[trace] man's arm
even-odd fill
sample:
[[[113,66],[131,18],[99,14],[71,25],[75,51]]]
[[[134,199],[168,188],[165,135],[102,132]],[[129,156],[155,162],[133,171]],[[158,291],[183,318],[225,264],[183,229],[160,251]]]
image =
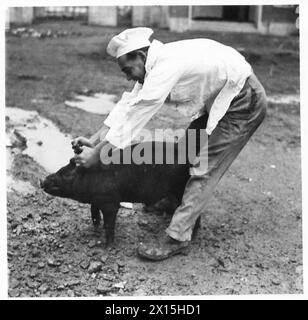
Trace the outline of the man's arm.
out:
[[[80,136],[72,140],[72,143],[73,147],[78,146],[80,147],[83,146],[94,148],[100,141],[104,139],[106,135],[109,130],[109,127],[104,124],[102,128],[89,138],[89,139],[82,136]]]
[[[127,105],[132,98],[136,96],[141,87],[141,84],[136,83],[132,92],[124,92],[120,100],[111,111],[108,116],[105,120],[102,128],[88,139],[83,137],[76,138],[72,141],[72,145],[74,146],[79,144],[83,146],[82,149],[82,153],[75,155],[76,163],[80,165],[84,165],[85,167],[89,167],[97,161],[99,161],[100,150],[110,150],[110,148],[116,148],[110,143],[108,146],[108,141],[105,140],[107,134],[114,125],[125,122],[127,109]],[[103,148],[103,146],[107,146],[107,148]],[[90,147],[93,150],[89,150]]]
[[[102,161],[108,158],[108,150],[118,148],[124,148],[132,143],[132,142],[138,135],[144,126],[161,107],[173,87],[177,82],[183,71],[181,60],[175,59],[167,59],[157,64],[150,72],[141,88],[137,88],[135,95],[123,103],[118,105],[116,110],[112,111],[108,118],[105,120],[105,124],[111,128],[107,131],[104,140],[96,145],[95,148],[89,148],[83,147],[83,152],[79,155],[74,156],[78,162],[86,167],[90,166],[97,162],[100,157]]]
[[[169,93],[183,73],[183,67],[180,59],[168,59],[170,58],[158,62],[155,66],[149,73],[137,95],[129,101],[125,107],[125,116],[114,123],[110,128],[106,135],[106,139],[112,144],[121,149],[131,144],[146,124],[161,107]]]
[[[103,164],[108,164],[108,160],[107,159],[109,151],[117,148],[113,145],[106,140],[104,138],[104,140],[100,142],[93,148],[84,146],[81,154],[75,154],[75,160],[77,164],[77,165],[81,165],[87,168],[95,164],[96,164],[100,159]]]
[[[104,124],[103,123],[103,127],[97,132],[89,138],[89,140],[93,146],[95,146],[101,141],[104,139],[109,129],[109,127]]]

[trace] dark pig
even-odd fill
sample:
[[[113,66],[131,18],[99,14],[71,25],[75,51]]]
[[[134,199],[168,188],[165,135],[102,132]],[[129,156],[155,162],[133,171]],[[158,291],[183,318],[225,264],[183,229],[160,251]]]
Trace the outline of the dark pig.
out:
[[[128,164],[123,164],[123,157],[128,148],[116,151],[120,153],[120,164],[114,164],[104,165],[100,162],[89,168],[80,167],[75,164],[74,158],[70,159],[70,163],[55,173],[47,176],[45,180],[40,183],[44,191],[52,195],[76,200],[83,203],[87,203],[91,204],[91,214],[93,222],[96,227],[100,222],[100,211],[103,215],[106,238],[106,246],[114,241],[114,231],[116,216],[118,210],[121,202],[144,203],[149,206],[156,203],[160,200],[164,199],[161,203],[166,211],[173,213],[175,209],[180,203],[189,175],[189,166],[187,162],[183,164],[179,164],[177,160],[178,145],[173,143],[165,142],[154,142],[151,141],[131,146],[131,154],[134,154],[134,149],[145,150],[152,147],[152,164],[143,163],[137,164],[132,161]],[[161,164],[155,164],[154,160],[158,150],[163,151],[164,156]],[[175,154],[173,164],[168,164],[166,149]]]

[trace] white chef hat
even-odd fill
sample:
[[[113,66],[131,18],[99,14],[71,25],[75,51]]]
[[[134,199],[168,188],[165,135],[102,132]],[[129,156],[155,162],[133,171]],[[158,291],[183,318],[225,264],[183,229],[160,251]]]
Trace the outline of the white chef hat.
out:
[[[150,45],[149,39],[153,32],[152,28],[142,27],[127,29],[112,38],[109,43],[106,50],[108,54],[114,57],[118,58],[123,55],[130,52]]]

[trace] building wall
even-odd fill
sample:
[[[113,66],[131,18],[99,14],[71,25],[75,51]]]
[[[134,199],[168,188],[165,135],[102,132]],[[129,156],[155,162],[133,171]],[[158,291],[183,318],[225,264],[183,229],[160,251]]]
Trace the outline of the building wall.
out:
[[[78,6],[50,6],[46,7],[34,7],[34,17],[35,19],[48,18],[87,18],[88,14],[88,10],[87,7],[83,6],[84,7]]]
[[[283,6],[283,5],[267,5],[263,6],[255,6],[254,10],[249,13],[251,18],[255,23],[248,24],[213,21],[196,21],[188,18],[197,14],[195,8],[191,6],[132,6],[132,26],[149,26],[161,28],[168,28],[172,31],[182,32],[188,30],[203,30],[241,32],[258,32],[266,34],[283,35],[287,35],[297,31],[295,22],[298,16],[295,11],[296,5]],[[90,6],[88,9],[88,23],[105,26],[115,26],[119,25],[117,7],[115,6]],[[36,15],[44,16],[44,7],[9,7],[6,16],[6,27],[10,24],[31,24]],[[220,6],[202,6],[202,15],[209,13],[212,16],[217,13]],[[258,19],[259,10],[262,13]]]
[[[117,26],[130,28],[132,25],[132,6],[117,6]]]
[[[189,6],[169,6],[169,16],[175,18],[187,18],[188,16],[189,10]]]
[[[291,34],[297,32],[296,23],[297,14],[296,13],[296,5],[282,6],[284,5],[277,6],[273,6],[267,5],[262,7],[262,17],[260,26],[259,31],[266,34],[281,35],[281,36]]]
[[[264,5],[263,8],[262,21],[265,22],[275,23],[276,22],[283,23],[287,23],[287,22],[291,23],[296,21],[297,15],[295,11],[296,7],[295,5],[289,6],[282,6],[284,5],[278,6],[268,5]]]
[[[190,10],[189,6],[169,6],[169,29],[172,31],[180,32],[184,32],[190,29],[189,10]]]
[[[204,6],[192,6],[192,19],[201,17],[204,18],[208,17],[213,18],[221,18],[223,14],[223,6],[206,6],[202,5]]]
[[[248,22],[241,23],[229,21],[192,21],[190,24],[189,30],[202,31],[223,32],[228,32],[249,33],[257,33],[258,31],[254,23],[246,23]]]
[[[35,18],[43,18],[48,16],[48,11],[47,13],[46,7],[34,7],[34,14]]]
[[[10,7],[9,9],[8,7],[9,12],[6,16],[7,19],[9,19],[9,22],[6,23],[7,25],[12,23],[13,24],[31,24],[33,20],[34,16],[34,14],[33,7]]]
[[[169,27],[168,18],[168,13],[169,9],[168,6],[133,6],[132,9],[132,25],[136,27],[139,26],[145,26],[161,28],[167,28]]]
[[[117,26],[117,7],[115,6],[90,6],[88,9],[88,23],[93,25],[112,26]]]
[[[247,32],[252,33],[257,32],[267,34],[279,35],[283,36],[291,34],[296,31],[296,21],[297,15],[295,11],[296,5],[288,6],[272,6],[269,5],[265,6],[249,6],[249,22],[214,21],[204,20],[199,20],[190,19],[201,15],[204,17],[209,16],[212,18],[221,15],[220,6],[201,6],[202,12],[196,12],[198,8],[191,6],[169,6],[169,26],[171,31],[183,32],[189,30],[202,30],[224,32]]]

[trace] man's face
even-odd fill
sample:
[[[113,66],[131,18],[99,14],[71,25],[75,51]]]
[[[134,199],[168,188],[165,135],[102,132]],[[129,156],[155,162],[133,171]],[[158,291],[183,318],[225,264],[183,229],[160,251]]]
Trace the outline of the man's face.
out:
[[[125,74],[127,78],[128,81],[133,80],[143,84],[145,76],[146,71],[145,70],[145,62],[146,58],[145,53],[144,55],[141,51],[139,55],[138,53],[135,58],[130,58],[129,59],[127,55],[120,56],[118,59],[118,63],[121,69]]]

